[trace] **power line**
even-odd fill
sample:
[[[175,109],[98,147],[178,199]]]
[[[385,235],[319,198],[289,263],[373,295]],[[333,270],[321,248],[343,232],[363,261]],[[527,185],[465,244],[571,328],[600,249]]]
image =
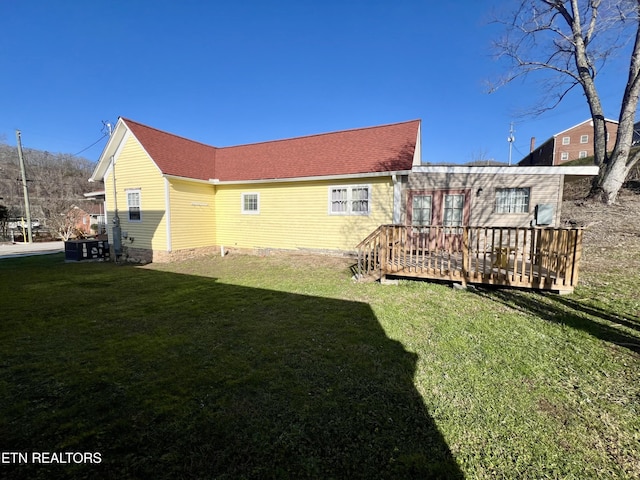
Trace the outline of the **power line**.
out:
[[[70,156],[74,157],[80,154],[96,145],[98,143],[104,138],[108,136],[108,133],[105,133],[97,140],[87,147],[72,155]]]

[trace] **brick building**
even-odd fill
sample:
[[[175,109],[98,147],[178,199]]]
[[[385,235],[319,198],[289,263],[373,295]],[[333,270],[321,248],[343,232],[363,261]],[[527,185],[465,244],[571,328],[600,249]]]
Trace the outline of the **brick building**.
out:
[[[569,161],[593,156],[594,152],[593,136],[594,135],[592,119],[588,119],[579,124],[558,133],[550,138],[537,148],[535,148],[535,139],[532,138],[530,153],[519,162],[519,165],[525,166],[538,165],[560,165]],[[607,151],[614,147],[613,146],[617,132],[619,122],[605,118],[606,123],[607,137]]]

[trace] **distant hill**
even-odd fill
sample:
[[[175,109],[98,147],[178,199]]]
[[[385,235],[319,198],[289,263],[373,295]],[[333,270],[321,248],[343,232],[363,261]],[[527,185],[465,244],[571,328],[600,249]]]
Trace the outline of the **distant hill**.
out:
[[[56,153],[26,148],[23,152],[30,199],[32,218],[46,219],[49,215],[59,213],[50,211],[50,205],[79,205],[86,201],[83,194],[90,191],[101,189],[102,185],[90,184],[88,180],[96,164],[85,158],[63,153]],[[0,141],[0,204],[8,208],[10,217],[19,217],[25,214],[24,209],[23,190],[17,148]]]

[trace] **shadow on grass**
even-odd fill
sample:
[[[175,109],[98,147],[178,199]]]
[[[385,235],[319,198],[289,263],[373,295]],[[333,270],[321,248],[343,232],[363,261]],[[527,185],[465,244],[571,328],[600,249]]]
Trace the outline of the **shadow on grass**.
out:
[[[585,331],[597,338],[629,349],[640,354],[640,319],[631,315],[615,315],[604,309],[578,301],[573,298],[555,294],[528,292],[524,292],[520,290],[494,289],[484,287],[472,291],[483,297],[537,316],[547,321],[565,325]],[[621,330],[620,326],[626,327]]]
[[[0,293],[14,290],[2,328],[0,362],[3,378],[0,382],[0,450],[14,452],[101,452],[101,464],[26,464],[0,465],[0,476],[10,478],[463,478],[441,433],[429,415],[413,383],[417,357],[386,336],[368,304],[229,285],[208,278],[160,272],[144,269],[97,264],[90,266],[65,266],[65,274],[34,270],[23,286],[9,286],[0,279]],[[26,298],[33,298],[28,312],[20,311]]]

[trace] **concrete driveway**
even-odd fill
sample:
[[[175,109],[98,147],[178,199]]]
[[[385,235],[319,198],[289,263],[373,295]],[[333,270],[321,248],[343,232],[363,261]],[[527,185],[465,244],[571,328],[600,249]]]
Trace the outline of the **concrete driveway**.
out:
[[[64,252],[64,241],[55,241],[53,242],[21,243],[0,243],[0,259],[35,255],[51,254]]]

